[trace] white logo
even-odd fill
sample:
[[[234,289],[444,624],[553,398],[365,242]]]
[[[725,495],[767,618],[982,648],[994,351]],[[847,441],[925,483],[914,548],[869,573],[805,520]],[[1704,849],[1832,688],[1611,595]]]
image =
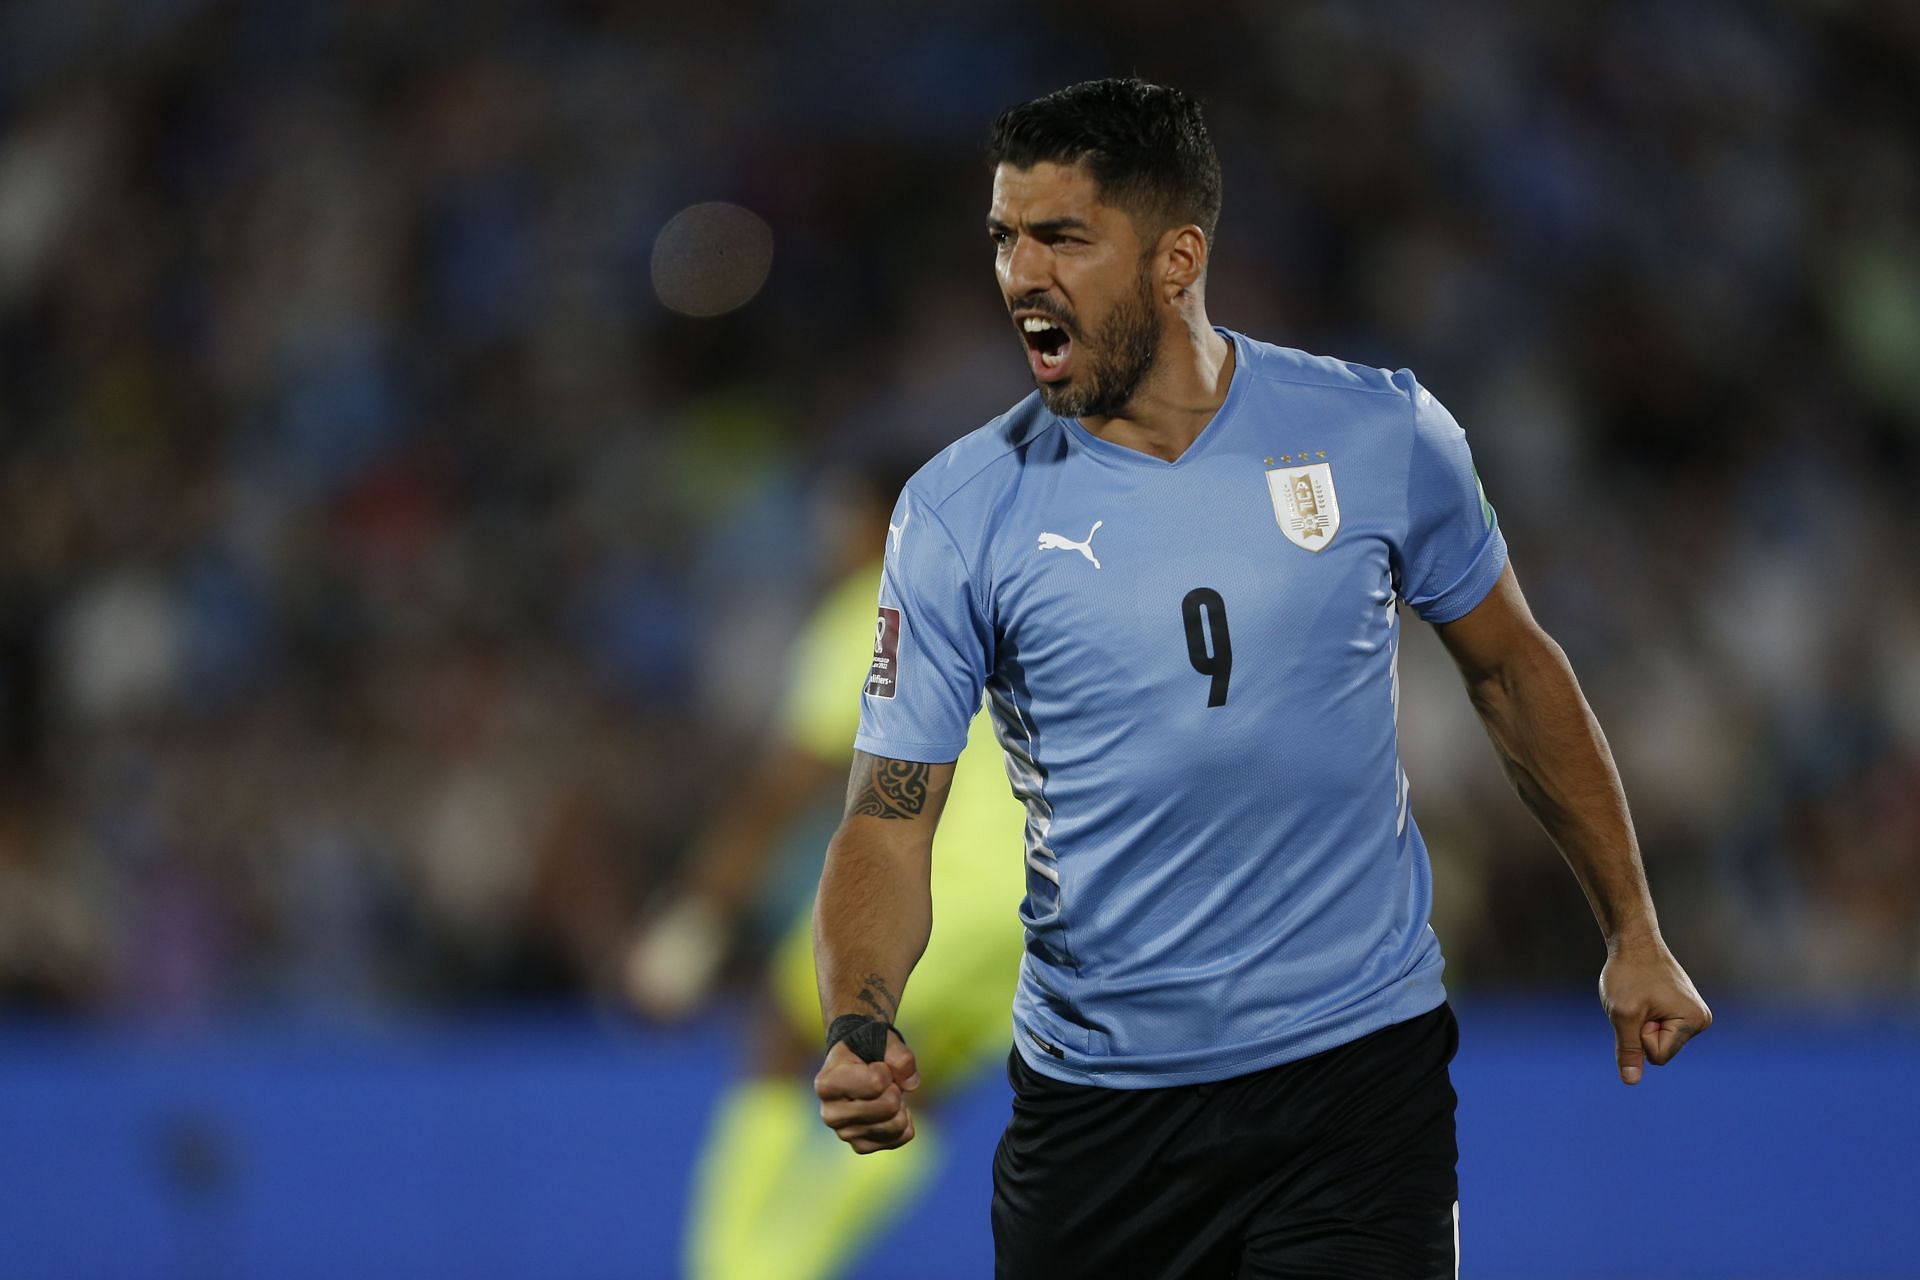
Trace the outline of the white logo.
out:
[[[897,556],[899,552],[901,540],[905,529],[911,518],[910,501],[903,494],[903,506],[905,513],[900,524],[896,526],[889,522],[889,532],[888,537],[891,551]]]
[[[1098,570],[1102,566],[1091,550],[1090,544],[1094,535],[1104,522],[1096,519],[1085,540],[1076,542],[1056,533],[1044,532],[1038,536],[1038,550],[1059,549],[1070,549],[1079,551]]]
[[[1340,512],[1329,463],[1321,462],[1303,467],[1280,467],[1267,470],[1266,476],[1277,522],[1290,542],[1311,552],[1318,552],[1330,543],[1340,527]]]

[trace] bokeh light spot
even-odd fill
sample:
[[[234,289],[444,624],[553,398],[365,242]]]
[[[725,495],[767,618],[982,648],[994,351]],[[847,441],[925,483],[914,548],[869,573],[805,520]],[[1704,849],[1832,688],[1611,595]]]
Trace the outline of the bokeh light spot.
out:
[[[768,223],[748,209],[724,202],[706,202],[687,207],[667,222],[655,240],[651,263],[652,282],[660,302],[670,310],[694,317],[718,316],[739,308],[757,294],[768,276],[773,256],[773,235]]]

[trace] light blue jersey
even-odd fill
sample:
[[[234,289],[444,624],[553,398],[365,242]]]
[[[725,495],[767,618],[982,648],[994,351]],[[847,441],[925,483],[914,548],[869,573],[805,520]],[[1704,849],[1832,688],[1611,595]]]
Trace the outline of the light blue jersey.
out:
[[[1229,394],[1208,427],[1173,464],[1103,440],[1045,410],[1037,394],[941,453],[910,480],[892,516],[876,643],[856,747],[877,756],[936,763],[956,759],[985,687],[1015,793],[1027,804],[1026,951],[1014,1007],[1015,1043],[1034,1070],[1065,1081],[1128,1088],[1215,1081],[1313,1054],[1430,1010],[1443,1000],[1441,950],[1428,924],[1431,874],[1396,751],[1398,602],[1435,624],[1462,617],[1486,596],[1506,563],[1505,543],[1478,486],[1463,430],[1409,373],[1369,369],[1256,342],[1222,330],[1237,350]]]

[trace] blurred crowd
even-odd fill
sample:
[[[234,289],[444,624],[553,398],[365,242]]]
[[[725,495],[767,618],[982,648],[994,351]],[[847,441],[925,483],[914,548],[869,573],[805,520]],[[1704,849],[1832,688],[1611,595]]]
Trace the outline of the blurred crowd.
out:
[[[1669,940],[1706,992],[1874,1000],[1920,993],[1920,9],[1906,2],[1520,4],[1520,0],[1045,5],[426,3],[421,0],[15,0],[0,9],[0,1008],[176,1019],[298,1008],[362,1013],[607,992],[619,943],[712,815],[739,804],[795,625],[822,584],[840,468],[928,455],[1024,394],[1028,380],[990,276],[983,135],[999,108],[1073,80],[1125,72],[1182,85],[1206,104],[1228,193],[1208,297],[1215,321],[1279,343],[1418,373],[1465,425],[1537,614],[1568,650],[1619,755]],[[1436,925],[1461,989],[1591,983],[1600,947],[1578,889],[1507,787],[1442,653],[1410,642],[1401,723],[1416,812],[1436,857]],[[755,297],[719,316],[663,306],[661,227],[705,200],[748,208],[772,231],[772,270]]]

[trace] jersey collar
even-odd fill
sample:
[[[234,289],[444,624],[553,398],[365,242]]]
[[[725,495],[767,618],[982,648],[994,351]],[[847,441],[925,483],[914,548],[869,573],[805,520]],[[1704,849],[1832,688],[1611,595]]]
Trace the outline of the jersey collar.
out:
[[[1109,441],[1087,430],[1077,418],[1055,418],[1065,426],[1069,437],[1091,454],[1103,460],[1157,470],[1182,467],[1210,447],[1212,441],[1222,434],[1227,422],[1236,410],[1248,378],[1247,371],[1248,350],[1246,340],[1238,333],[1216,325],[1214,330],[1234,345],[1235,358],[1227,395],[1206,425],[1179,458],[1170,462],[1135,449]]]

